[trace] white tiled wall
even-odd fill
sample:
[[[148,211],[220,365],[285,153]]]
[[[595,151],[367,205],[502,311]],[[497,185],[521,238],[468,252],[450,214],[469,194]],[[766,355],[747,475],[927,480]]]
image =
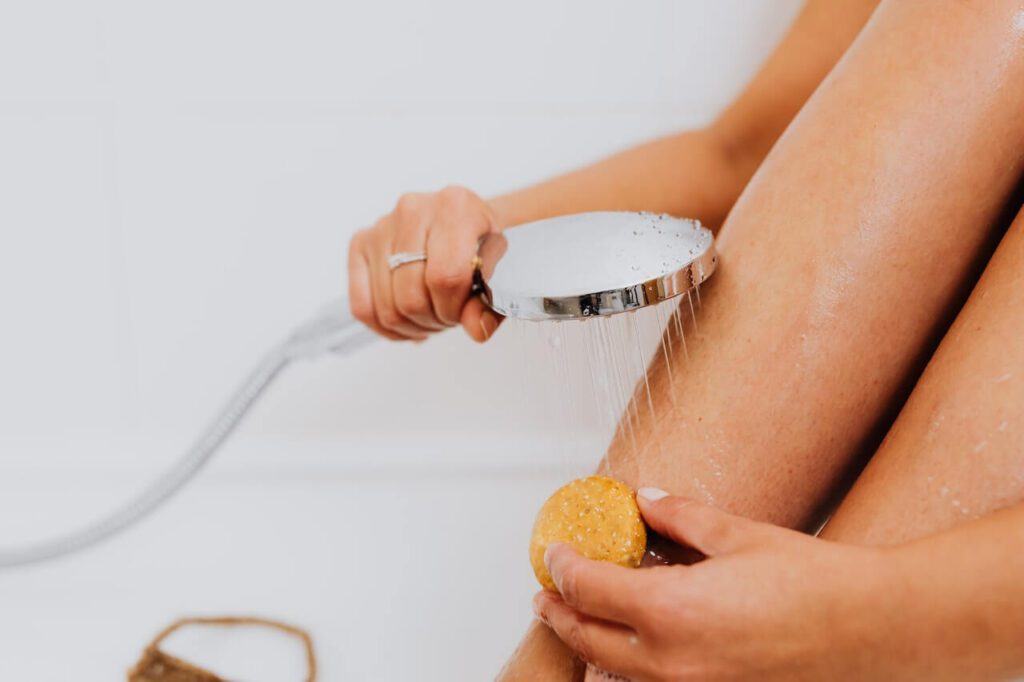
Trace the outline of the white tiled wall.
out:
[[[553,174],[654,135],[707,121],[734,94],[791,20],[797,0],[493,3],[464,0],[365,2],[214,0],[169,2],[40,0],[0,0],[0,531],[11,540],[63,527],[106,509],[173,458],[252,360],[324,299],[343,294],[346,238],[386,210],[401,192],[461,182],[490,195]],[[453,333],[420,347],[375,346],[358,357],[301,366],[286,375],[206,477],[148,525],[82,558],[32,571],[0,575],[0,678],[58,680],[85,665],[85,680],[117,677],[151,631],[178,613],[255,610],[296,620],[314,629],[325,658],[324,679],[481,679],[492,672],[527,619],[531,584],[520,547],[538,502],[563,478],[559,448],[518,376],[535,358],[508,332],[479,348]]]

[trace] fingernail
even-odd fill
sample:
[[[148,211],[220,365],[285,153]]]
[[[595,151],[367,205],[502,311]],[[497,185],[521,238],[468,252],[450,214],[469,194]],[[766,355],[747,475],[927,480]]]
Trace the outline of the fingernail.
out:
[[[483,329],[485,340],[489,340],[496,330],[498,326],[499,320],[492,312],[484,310],[481,315],[480,322],[482,330]]]
[[[550,573],[551,567],[550,563],[551,559],[551,555],[555,548],[559,547],[565,543],[557,542],[551,544],[546,548],[543,559],[545,566]]]
[[[564,543],[557,542],[559,543],[553,543],[546,548],[544,555],[544,563],[558,591],[561,592],[560,575],[559,573],[552,569],[552,564],[551,560],[553,551]]]
[[[649,502],[654,502],[668,496],[670,494],[665,491],[654,487],[643,487],[637,490],[637,496]]]

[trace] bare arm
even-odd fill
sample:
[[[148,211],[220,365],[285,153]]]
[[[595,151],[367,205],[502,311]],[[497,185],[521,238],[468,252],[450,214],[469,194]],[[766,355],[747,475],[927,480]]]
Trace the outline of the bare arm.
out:
[[[456,187],[435,193],[403,195],[392,212],[354,236],[349,250],[349,295],[353,314],[371,328],[390,339],[421,339],[452,326],[461,325],[474,340],[485,341],[501,321],[471,294],[472,260],[480,236],[497,229],[551,216],[594,210],[645,210],[698,218],[713,228],[720,225],[753,173],[786,126],[841,55],[870,14],[877,0],[811,0],[765,66],[738,98],[714,123],[702,130],[684,132],[647,143],[580,170],[486,202],[470,190]],[[387,264],[388,255],[397,252],[425,252],[428,261],[406,265],[393,274]]]
[[[982,519],[895,549],[894,553],[901,563],[903,580],[899,587],[905,592],[901,601],[904,631],[916,633],[916,649],[909,652],[915,661],[931,661],[930,679],[1018,679],[1024,671],[1024,579],[1024,505],[1018,505]]]
[[[729,514],[701,503],[647,489],[637,498],[647,522],[660,533],[707,556],[700,564],[639,571],[585,559],[566,545],[555,546],[547,555],[552,577],[561,588],[561,596],[544,589],[534,599],[535,612],[583,657],[611,672],[647,682],[678,680],[714,680],[722,682],[783,682],[828,680],[832,682],[913,682],[1006,681],[1024,675],[1024,581],[1024,505],[910,544],[881,549],[836,543]]]

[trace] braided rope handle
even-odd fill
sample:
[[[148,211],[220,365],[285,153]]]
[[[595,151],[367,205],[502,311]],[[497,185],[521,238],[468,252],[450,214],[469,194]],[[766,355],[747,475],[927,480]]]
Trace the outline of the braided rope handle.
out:
[[[302,641],[306,654],[308,674],[306,682],[315,682],[317,673],[316,659],[311,636],[304,629],[282,622],[253,616],[242,616],[240,617],[188,617],[179,619],[172,623],[157,634],[146,648],[147,651],[158,651],[165,656],[168,654],[160,650],[160,644],[170,635],[183,627],[194,625],[228,627],[251,625],[262,626],[277,630],[293,636]],[[205,673],[192,665],[175,657],[176,662],[190,669]]]

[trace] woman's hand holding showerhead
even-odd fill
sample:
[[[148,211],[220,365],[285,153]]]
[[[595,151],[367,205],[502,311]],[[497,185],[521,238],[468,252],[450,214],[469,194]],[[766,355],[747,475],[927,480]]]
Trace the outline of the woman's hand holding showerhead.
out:
[[[452,186],[437,192],[406,194],[399,199],[394,209],[371,227],[355,234],[350,243],[348,261],[350,305],[353,315],[379,334],[394,340],[423,340],[431,334],[460,324],[475,341],[486,341],[494,332],[502,319],[471,293],[477,244],[483,235],[500,230],[494,211],[484,200],[468,189]]]

